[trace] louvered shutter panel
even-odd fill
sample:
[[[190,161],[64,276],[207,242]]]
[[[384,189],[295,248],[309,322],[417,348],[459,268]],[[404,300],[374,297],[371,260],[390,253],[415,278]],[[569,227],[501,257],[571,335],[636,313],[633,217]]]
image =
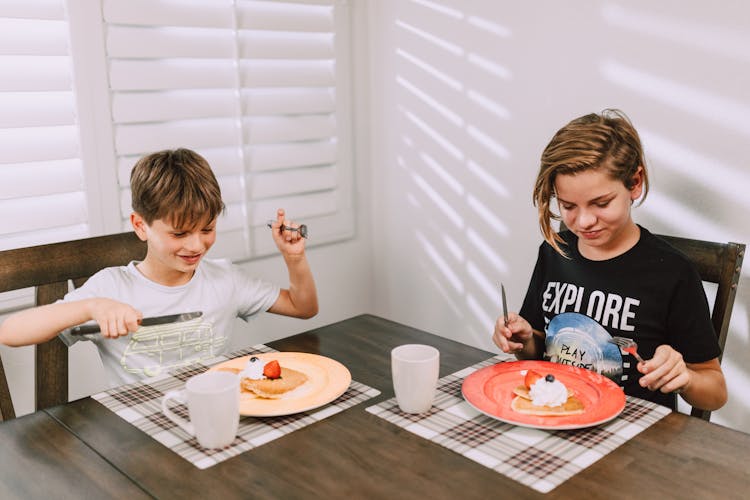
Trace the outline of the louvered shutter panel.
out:
[[[7,0],[0,3],[0,128],[0,212],[3,216],[3,223],[0,227],[0,250],[87,236],[89,232],[84,177],[80,153],[67,25],[63,0]]]
[[[102,9],[105,28],[114,139],[124,228],[130,211],[129,173],[135,161],[142,155],[165,148],[188,147],[208,158],[218,178],[227,210],[218,223],[219,234],[212,254],[238,260],[277,252],[265,223],[282,206],[292,218],[310,226],[310,245],[327,243],[353,235],[351,163],[347,136],[349,104],[342,70],[336,62],[347,58],[346,4],[329,2],[192,0],[188,2],[136,0],[104,0]]]
[[[63,0],[3,0],[0,4],[0,153],[0,214],[4,223],[0,227],[0,250],[15,248],[89,236],[87,203],[76,116],[68,28]],[[0,311],[30,305],[34,298],[30,289],[0,294]]]

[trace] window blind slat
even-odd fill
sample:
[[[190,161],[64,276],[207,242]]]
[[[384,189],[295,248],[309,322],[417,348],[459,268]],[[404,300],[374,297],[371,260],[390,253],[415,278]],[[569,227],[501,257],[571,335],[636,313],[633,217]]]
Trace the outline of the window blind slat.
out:
[[[248,184],[250,197],[254,199],[261,199],[265,197],[276,197],[316,191],[326,190],[335,188],[337,184],[336,168],[332,165],[325,166],[297,169],[274,172],[275,171],[254,174]]]
[[[85,187],[81,163],[79,159],[72,159],[68,160],[9,164],[0,165],[0,178],[12,179],[13,181],[0,184],[0,199],[22,198],[74,191],[83,191]]]
[[[177,58],[181,57],[198,58],[235,58],[235,42],[233,33],[229,30],[197,29],[193,28],[163,28],[159,29],[151,28],[112,26],[107,33],[107,49],[110,57],[117,58]]]
[[[75,124],[75,112],[72,92],[5,92],[0,94],[0,128],[45,126]]]
[[[237,113],[235,92],[230,89],[207,89],[203,90],[184,90],[145,92],[118,92],[113,95],[112,102],[112,113],[114,121],[119,123],[176,120],[195,118],[226,116],[233,116]]]
[[[302,115],[304,116],[292,116],[255,117],[245,119],[244,127],[245,139],[245,144],[263,144],[322,139],[332,137],[336,130],[336,124],[333,115]]]
[[[7,217],[0,229],[0,235],[46,229],[69,225],[82,224],[87,222],[86,198],[83,192],[74,192],[48,195],[31,198],[26,198],[6,200],[0,200],[0,213],[7,214],[24,214],[24,217]]]
[[[245,31],[240,34],[240,56],[244,58],[279,59],[332,59],[334,56],[333,35],[326,33],[299,33],[279,32]]]
[[[258,1],[238,1],[238,23],[241,29],[263,29],[285,31],[333,32],[333,8],[328,5],[306,5],[298,3],[290,3]]]
[[[103,0],[103,17],[106,22],[114,24],[148,25],[155,26],[181,26],[231,28],[233,24],[232,2],[227,0],[220,1],[216,0],[191,1],[179,0],[161,0],[157,2],[150,0]]]
[[[69,126],[13,128],[0,129],[0,148],[3,152],[1,161],[5,163],[16,163],[73,158],[78,157],[78,141],[77,128],[72,125]],[[40,147],[43,143],[44,147]]]
[[[234,88],[236,79],[233,60],[188,59],[184,60],[134,60],[112,59],[110,63],[110,83],[112,90],[144,90],[200,88]]]
[[[260,88],[258,89],[243,89],[242,94],[243,103],[242,107],[244,115],[296,114],[333,112],[335,108],[335,93],[332,88]]]
[[[330,87],[335,86],[334,62],[330,61],[303,61],[253,60],[242,60],[240,64],[242,86],[250,88],[257,87]]]
[[[65,18],[64,4],[64,0],[37,0],[33,1],[25,0],[3,0],[0,14],[5,17],[14,18],[24,18],[44,20],[61,20]]]
[[[12,55],[0,55],[0,65],[3,69],[0,73],[0,92],[5,91],[57,91],[70,89],[72,81],[70,73],[69,58],[64,56],[34,56]]]
[[[60,20],[17,19],[0,17],[0,54],[31,55],[68,55],[68,43],[67,26],[65,22]]]
[[[334,163],[336,159],[336,146],[335,141],[322,141],[318,142],[303,143],[284,145],[257,145],[246,148],[246,162],[251,170],[256,171],[296,167],[312,165],[321,165]]]
[[[144,154],[160,150],[180,147],[201,148],[224,146],[231,144],[238,134],[236,121],[229,119],[207,119],[203,120],[175,121],[159,123],[129,124],[118,125],[115,130],[115,144],[117,153],[125,155]]]

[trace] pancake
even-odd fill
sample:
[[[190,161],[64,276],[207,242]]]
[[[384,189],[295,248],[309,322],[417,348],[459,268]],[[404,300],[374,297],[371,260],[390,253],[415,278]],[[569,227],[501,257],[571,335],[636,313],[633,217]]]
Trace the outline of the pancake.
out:
[[[288,368],[281,367],[281,377],[276,379],[261,379],[241,378],[241,388],[247,392],[251,392],[260,397],[271,399],[277,399],[281,397],[286,393],[298,387],[307,381],[307,377],[304,373]]]
[[[566,402],[558,406],[534,405],[531,400],[529,394],[529,389],[524,386],[518,386],[513,391],[516,395],[511,404],[511,408],[515,411],[524,414],[540,416],[564,416],[575,415],[584,413],[585,409],[583,403],[574,395],[574,391],[568,389],[568,398]]]

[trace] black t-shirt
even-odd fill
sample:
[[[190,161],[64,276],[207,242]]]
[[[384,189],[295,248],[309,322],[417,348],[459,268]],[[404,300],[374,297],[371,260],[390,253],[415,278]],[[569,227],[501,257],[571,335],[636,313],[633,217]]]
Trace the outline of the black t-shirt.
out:
[[[622,255],[603,261],[591,261],[578,252],[578,238],[569,231],[561,233],[567,245],[562,246],[570,258],[563,257],[544,241],[540,247],[537,261],[520,314],[536,329],[546,333],[544,359],[593,369],[624,386],[625,393],[674,408],[676,401],[673,395],[650,391],[637,383],[641,375],[636,369],[636,360],[629,355],[622,355],[620,349],[606,341],[613,336],[631,337],[637,342],[639,354],[646,360],[650,359],[659,345],[668,344],[681,353],[686,363],[699,363],[718,357],[720,350],[711,322],[707,299],[698,274],[686,257],[667,243],[641,227],[639,243]]]

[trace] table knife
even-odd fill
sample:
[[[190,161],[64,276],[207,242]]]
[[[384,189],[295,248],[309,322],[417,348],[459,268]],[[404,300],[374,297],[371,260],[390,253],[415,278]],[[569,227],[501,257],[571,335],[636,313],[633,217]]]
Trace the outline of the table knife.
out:
[[[202,311],[196,311],[194,312],[184,313],[144,318],[139,322],[140,326],[151,326],[165,324],[176,323],[188,321],[202,316]],[[100,332],[100,327],[98,323],[87,323],[75,327],[70,330],[73,335],[90,334]]]
[[[502,312],[505,326],[507,326],[509,322],[508,315],[508,310],[505,290],[503,285],[501,282],[501,292],[502,308]]]

